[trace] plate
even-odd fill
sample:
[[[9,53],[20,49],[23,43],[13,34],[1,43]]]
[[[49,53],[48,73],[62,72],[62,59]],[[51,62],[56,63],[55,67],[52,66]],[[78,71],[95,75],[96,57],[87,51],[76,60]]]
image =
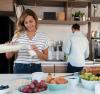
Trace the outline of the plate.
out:
[[[9,45],[7,44],[1,44],[0,47],[0,53],[11,52],[15,52],[19,50],[25,46],[26,45],[20,44]]]
[[[10,89],[9,87],[8,89],[6,89],[0,90],[0,94],[7,94],[8,91],[9,93]]]
[[[8,85],[1,85],[0,88],[0,94],[8,94],[6,93],[10,91],[10,86]],[[2,89],[1,90],[1,88],[2,88]]]
[[[16,89],[21,86],[26,85],[31,83],[32,78],[30,77],[26,77],[22,78],[18,78],[14,79],[13,80],[11,84],[12,88]]]

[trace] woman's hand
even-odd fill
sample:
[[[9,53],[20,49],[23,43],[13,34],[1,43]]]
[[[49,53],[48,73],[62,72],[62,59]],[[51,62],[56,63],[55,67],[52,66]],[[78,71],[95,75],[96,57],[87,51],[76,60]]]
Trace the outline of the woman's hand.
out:
[[[47,60],[48,58],[48,48],[45,49],[41,51],[39,51],[38,47],[36,45],[32,45],[32,51],[33,49],[36,53],[39,59],[43,60]]]
[[[34,45],[31,45],[31,49],[35,51],[39,51],[36,45],[32,44]]]

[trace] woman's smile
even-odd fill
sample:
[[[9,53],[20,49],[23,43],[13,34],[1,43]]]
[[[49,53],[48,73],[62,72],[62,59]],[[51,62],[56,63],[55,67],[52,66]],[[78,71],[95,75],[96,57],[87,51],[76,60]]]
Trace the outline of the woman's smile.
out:
[[[36,28],[36,23],[33,17],[31,16],[27,16],[25,19],[24,24],[28,31],[34,31]]]

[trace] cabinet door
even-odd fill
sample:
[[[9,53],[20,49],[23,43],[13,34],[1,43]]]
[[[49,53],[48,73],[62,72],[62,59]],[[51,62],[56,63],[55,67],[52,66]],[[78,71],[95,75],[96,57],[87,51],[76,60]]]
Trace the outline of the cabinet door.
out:
[[[42,66],[42,71],[46,73],[54,73],[54,66]]]
[[[65,66],[56,66],[55,68],[55,72],[58,73],[66,73],[67,68],[66,64]]]
[[[42,66],[42,71],[48,73],[65,73],[67,69],[67,65],[57,65],[53,66],[55,65],[50,66],[46,65],[48,66]]]

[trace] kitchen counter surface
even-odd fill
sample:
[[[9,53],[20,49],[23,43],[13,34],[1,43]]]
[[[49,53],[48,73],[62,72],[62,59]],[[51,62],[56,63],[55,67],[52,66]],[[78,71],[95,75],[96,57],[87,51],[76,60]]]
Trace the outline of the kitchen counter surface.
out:
[[[42,61],[41,65],[42,63],[42,66],[49,66],[47,65],[52,66],[55,64],[57,66],[63,66],[67,65],[67,62],[65,61]],[[96,66],[100,66],[100,63],[96,64],[96,62],[94,65],[93,61],[86,60],[86,62],[85,66],[96,67]]]
[[[6,94],[18,94],[15,89],[10,85],[12,85],[11,82],[12,84],[14,80],[20,78],[31,77],[31,74],[0,74],[0,84],[9,84],[7,85],[11,86],[11,90]],[[48,90],[47,94],[81,94],[79,93],[84,94],[95,94],[94,91],[88,90],[84,88],[80,85],[72,87],[72,86],[69,85],[65,88],[67,89],[55,91],[50,91]],[[67,75],[64,73],[56,73],[55,75],[57,76],[62,75]]]

